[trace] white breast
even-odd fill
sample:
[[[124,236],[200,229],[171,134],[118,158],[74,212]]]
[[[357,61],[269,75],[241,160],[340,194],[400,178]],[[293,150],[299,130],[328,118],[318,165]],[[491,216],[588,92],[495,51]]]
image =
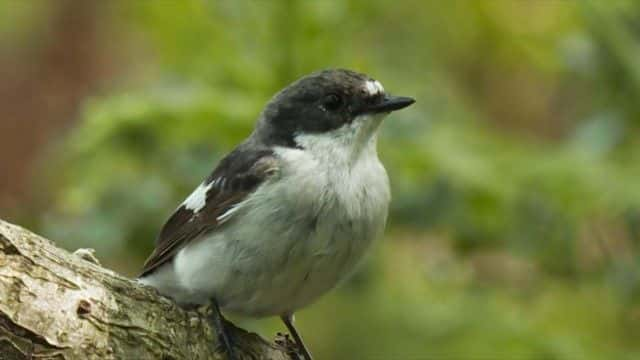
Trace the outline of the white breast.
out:
[[[181,302],[205,302],[214,296],[223,308],[254,316],[278,315],[292,312],[310,303],[329,290],[353,271],[375,238],[380,236],[384,227],[390,198],[387,175],[377,156],[375,149],[375,136],[365,140],[355,155],[352,141],[338,142],[322,137],[299,138],[305,149],[279,148],[275,152],[281,161],[279,174],[268,181],[240,205],[221,230],[182,249],[173,263],[173,274],[183,290],[173,298]]]

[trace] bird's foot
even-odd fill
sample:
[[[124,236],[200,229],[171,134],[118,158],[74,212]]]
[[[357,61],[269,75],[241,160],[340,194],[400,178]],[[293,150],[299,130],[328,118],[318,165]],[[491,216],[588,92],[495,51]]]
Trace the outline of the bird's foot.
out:
[[[301,360],[300,350],[298,346],[295,342],[290,336],[289,334],[285,333],[278,332],[275,337],[274,342],[278,345],[282,347],[289,357],[293,360]]]
[[[295,343],[298,352],[301,356],[302,359],[307,360],[313,360],[311,355],[304,343],[301,336],[296,329],[293,323],[293,314],[287,314],[280,316],[283,322],[286,326],[289,332]]]
[[[211,308],[212,311],[209,317],[216,332],[217,338],[216,352],[225,352],[227,360],[236,360],[238,359],[234,350],[234,338],[233,329],[234,325],[223,317],[216,304]]]
[[[233,332],[231,329],[232,324],[225,319],[223,319],[221,323],[222,325],[219,329],[216,325],[216,335],[218,338],[218,342],[216,346],[216,352],[223,353],[227,355],[227,360],[238,360],[236,353],[234,349],[234,337]]]

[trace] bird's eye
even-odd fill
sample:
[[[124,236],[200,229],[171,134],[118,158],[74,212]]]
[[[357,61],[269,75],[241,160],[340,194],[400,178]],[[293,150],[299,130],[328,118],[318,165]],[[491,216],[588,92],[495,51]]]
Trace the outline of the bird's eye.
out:
[[[343,101],[342,97],[337,94],[333,93],[328,95],[327,95],[324,100],[324,107],[326,110],[333,111],[337,110],[343,105]]]

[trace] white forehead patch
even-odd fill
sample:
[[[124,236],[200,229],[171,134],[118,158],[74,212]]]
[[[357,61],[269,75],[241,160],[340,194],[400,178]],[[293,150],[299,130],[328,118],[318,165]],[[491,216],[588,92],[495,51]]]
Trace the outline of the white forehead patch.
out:
[[[372,96],[380,93],[384,93],[384,89],[380,82],[376,80],[369,80],[365,82],[365,91]]]

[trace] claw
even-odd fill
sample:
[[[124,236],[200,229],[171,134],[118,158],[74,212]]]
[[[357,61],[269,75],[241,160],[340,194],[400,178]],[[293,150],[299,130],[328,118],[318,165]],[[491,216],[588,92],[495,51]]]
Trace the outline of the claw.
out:
[[[281,318],[283,322],[286,326],[291,335],[295,341],[298,350],[301,354],[304,360],[313,360],[311,355],[304,343],[301,337],[293,324],[293,315],[290,314],[286,315],[282,315]]]
[[[232,338],[227,327],[228,322],[221,313],[217,302],[213,299],[212,304],[213,311],[211,316],[218,340],[218,343],[216,347],[216,351],[223,350],[226,354],[228,360],[236,360],[235,352],[233,346]]]

